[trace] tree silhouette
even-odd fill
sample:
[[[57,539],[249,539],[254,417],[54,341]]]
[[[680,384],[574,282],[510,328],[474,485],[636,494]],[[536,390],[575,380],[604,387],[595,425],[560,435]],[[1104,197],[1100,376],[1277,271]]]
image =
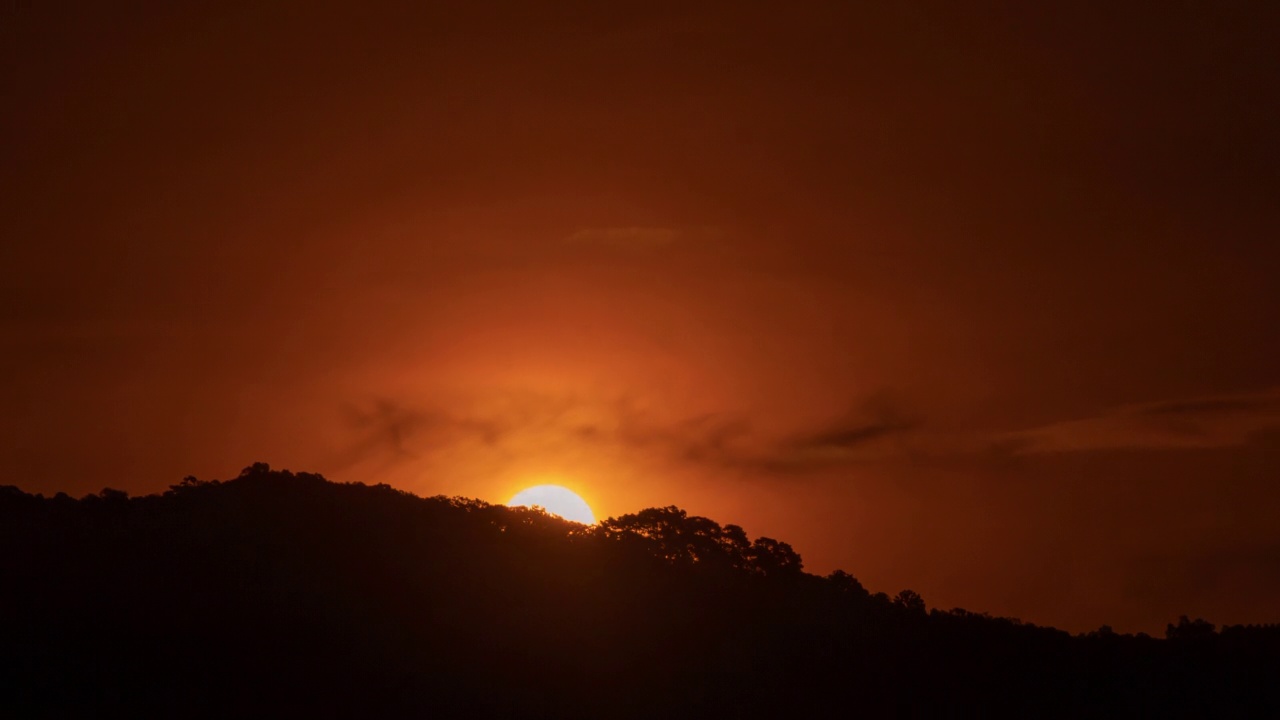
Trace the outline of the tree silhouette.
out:
[[[699,564],[715,568],[745,569],[754,566],[753,546],[749,542],[743,529],[735,525],[721,526],[708,518],[688,515],[685,510],[672,506],[660,508],[651,508],[600,522],[594,532],[602,537],[619,542],[643,546],[647,552],[674,564],[687,565]]]
[[[904,589],[897,594],[893,599],[893,604],[910,612],[924,614],[926,611],[926,604],[922,597],[914,591],[909,589]]]
[[[755,539],[746,554],[751,568],[760,574],[771,577],[794,577],[799,575],[804,567],[801,557],[788,543],[765,537]]]
[[[1169,624],[1166,629],[1166,638],[1173,640],[1201,640],[1212,639],[1216,634],[1216,629],[1214,624],[1200,618],[1191,621],[1186,615],[1181,615],[1177,624]]]
[[[226,483],[187,477],[161,495],[136,497],[109,490],[80,499],[29,495],[12,486],[0,492],[0,717],[223,717],[281,715],[374,717],[741,718],[818,717],[839,706],[854,714],[901,716],[1003,715],[1024,717],[1122,715],[1279,716],[1273,679],[1280,676],[1280,626],[1215,626],[1183,616],[1164,640],[1100,630],[1085,637],[961,609],[928,611],[918,593],[871,594],[847,571],[813,577],[791,545],[671,507],[650,508],[585,527],[530,508],[510,508],[461,497],[420,498],[384,485],[341,484],[256,463]]]
[[[842,594],[855,597],[864,598],[869,597],[869,593],[855,577],[843,570],[837,569],[827,576],[827,580],[836,590]]]

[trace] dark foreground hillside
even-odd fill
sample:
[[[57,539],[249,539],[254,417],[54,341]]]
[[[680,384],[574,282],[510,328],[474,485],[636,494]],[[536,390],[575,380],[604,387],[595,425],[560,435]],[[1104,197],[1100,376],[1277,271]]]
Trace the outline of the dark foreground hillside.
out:
[[[823,578],[806,574],[791,547],[670,508],[648,510],[588,529],[540,513],[458,499],[422,499],[389,488],[334,484],[314,475],[273,472],[259,464],[228,483],[187,481],[161,496],[130,498],[113,490],[79,500],[33,496],[0,487],[0,717],[334,717],[759,718],[893,716],[1280,716],[1280,630],[1181,623],[1167,640],[1099,632],[1085,637],[960,611],[927,612],[917,595],[870,595],[847,573]]]

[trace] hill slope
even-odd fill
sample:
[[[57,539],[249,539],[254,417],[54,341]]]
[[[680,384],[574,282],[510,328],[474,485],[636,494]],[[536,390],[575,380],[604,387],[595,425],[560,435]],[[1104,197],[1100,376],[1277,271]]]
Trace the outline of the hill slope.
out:
[[[810,576],[789,546],[671,508],[651,509],[586,528],[541,513],[455,498],[420,498],[383,486],[346,485],[256,465],[231,482],[186,481],[163,495],[131,498],[113,490],[79,500],[26,495],[15,488],[0,488],[0,714],[6,717],[131,716],[490,717],[842,717],[874,712],[895,715],[1217,715],[1248,710],[1280,714],[1280,634],[1275,627],[1213,629],[1185,622],[1165,640],[1100,633],[1085,637],[960,611],[926,613],[919,597],[871,595],[850,575]]]

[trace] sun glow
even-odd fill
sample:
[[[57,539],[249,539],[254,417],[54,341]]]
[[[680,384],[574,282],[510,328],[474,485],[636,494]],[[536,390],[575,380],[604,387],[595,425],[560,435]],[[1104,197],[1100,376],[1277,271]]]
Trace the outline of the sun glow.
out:
[[[564,487],[556,485],[545,484],[530,487],[519,492],[508,501],[507,505],[513,507],[540,507],[549,513],[571,521],[590,525],[596,522],[594,514],[590,507],[579,495]]]

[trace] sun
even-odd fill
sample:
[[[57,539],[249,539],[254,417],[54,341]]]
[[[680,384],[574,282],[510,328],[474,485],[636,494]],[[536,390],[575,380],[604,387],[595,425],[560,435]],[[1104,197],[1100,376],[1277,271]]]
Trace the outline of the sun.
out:
[[[541,507],[549,513],[571,521],[590,525],[596,522],[594,514],[590,507],[579,495],[564,487],[556,485],[545,484],[530,487],[519,492],[508,501],[507,505],[513,507]]]

